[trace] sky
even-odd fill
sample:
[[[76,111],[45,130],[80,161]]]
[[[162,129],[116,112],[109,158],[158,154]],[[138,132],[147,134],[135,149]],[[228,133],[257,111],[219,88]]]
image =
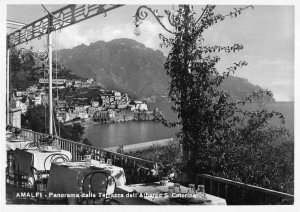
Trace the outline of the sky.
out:
[[[254,5],[254,9],[245,10],[241,15],[236,18],[230,18],[213,26],[204,33],[207,44],[216,45],[232,45],[235,43],[244,44],[244,50],[234,54],[221,54],[221,60],[217,66],[218,71],[222,72],[233,63],[243,60],[248,61],[248,66],[238,71],[233,75],[247,79],[253,84],[272,91],[276,101],[294,101],[294,6],[282,5],[278,6],[266,5]],[[53,39],[54,49],[72,48],[83,43],[87,45],[100,40],[107,41],[118,38],[128,38],[133,39],[141,43],[150,48],[161,50],[167,56],[169,49],[161,48],[160,45],[161,41],[158,36],[161,33],[167,36],[172,36],[161,27],[151,14],[141,25],[141,36],[134,36],[134,15],[137,9],[141,5],[126,5],[108,12],[106,17],[100,15],[61,30],[61,32],[54,33]],[[7,20],[12,20],[28,24],[41,17],[46,16],[46,11],[39,5],[7,5]],[[42,48],[46,43],[46,35],[40,40],[32,41],[22,47],[28,48],[32,46],[37,50]],[[229,5],[223,6],[219,4],[216,8],[215,13],[228,14],[234,7],[238,8],[242,6]],[[158,9],[159,14],[164,14],[164,9],[177,9],[178,5],[147,5],[154,9]],[[52,12],[66,5],[49,5],[45,4],[46,8]],[[201,14],[202,5],[195,5],[194,8],[197,15]],[[168,28],[172,29],[168,24],[166,18],[163,18],[163,22]],[[7,34],[15,30],[7,28]]]

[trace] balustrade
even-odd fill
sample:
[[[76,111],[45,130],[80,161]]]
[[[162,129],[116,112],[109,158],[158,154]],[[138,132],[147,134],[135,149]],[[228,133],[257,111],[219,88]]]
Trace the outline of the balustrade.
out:
[[[156,167],[159,163],[152,161],[146,160],[123,154],[102,149],[97,147],[86,145],[81,143],[57,137],[55,137],[54,141],[58,147],[64,150],[70,151],[72,155],[72,160],[75,161],[83,160],[83,156],[79,154],[80,150],[85,149],[91,152],[92,158],[93,159],[98,161],[102,158],[104,158],[106,162],[108,158],[112,160],[112,164],[123,168],[127,177],[127,182],[137,183],[141,183],[149,174],[148,172],[152,169]],[[22,136],[28,140],[33,140],[38,146],[41,138],[48,137],[49,135],[32,131],[27,129],[21,128]],[[9,130],[14,131],[19,128],[9,126]],[[137,171],[142,169],[145,170],[142,172]],[[137,174],[138,178],[135,176]]]
[[[294,204],[294,195],[289,194],[268,189],[239,182],[226,179],[205,174],[196,174],[196,185],[201,184],[205,185],[206,192],[226,199],[228,205],[245,205],[278,204]],[[77,153],[84,148],[90,151],[92,156],[92,159],[100,161],[101,158],[107,159],[111,159],[113,165],[119,166],[123,168],[125,172],[127,180],[127,184],[141,183],[157,181],[157,179],[149,174],[150,170],[162,164],[147,160],[106,150],[65,139],[56,137],[55,140],[56,144],[60,148],[71,152],[73,161],[83,160],[83,156]],[[38,145],[41,138],[49,136],[49,135],[32,131],[27,129],[21,129],[22,133],[21,135],[25,138],[33,141]],[[15,132],[18,128],[9,126],[8,130]]]
[[[221,197],[226,199],[227,204],[232,205],[255,205],[276,204],[293,204],[294,200],[294,195],[289,194],[273,190],[260,187],[239,182],[226,179],[205,174],[197,174],[196,179],[196,185],[201,184],[205,185],[205,189],[207,193]]]

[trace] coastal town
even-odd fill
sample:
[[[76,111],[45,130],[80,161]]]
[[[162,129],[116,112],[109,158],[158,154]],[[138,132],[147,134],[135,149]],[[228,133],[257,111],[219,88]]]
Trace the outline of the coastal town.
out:
[[[120,91],[103,89],[94,79],[88,78],[90,79],[53,79],[53,94],[55,111],[55,115],[58,121],[66,124],[76,122],[90,122],[111,123],[135,120],[144,121],[155,121],[162,120],[164,117],[163,113],[156,108],[152,111],[148,110],[148,106],[145,100],[137,100],[133,101],[129,98],[128,94]],[[44,106],[48,104],[48,85],[46,79],[40,78],[36,84],[30,86],[25,90],[15,90],[13,93],[12,107],[18,109],[23,115],[27,112],[29,108],[40,105]],[[63,92],[66,95],[62,95]]]

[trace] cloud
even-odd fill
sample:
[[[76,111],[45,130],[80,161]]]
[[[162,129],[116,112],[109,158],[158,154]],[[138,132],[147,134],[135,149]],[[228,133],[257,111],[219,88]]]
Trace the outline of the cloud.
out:
[[[293,63],[288,60],[282,59],[260,59],[256,58],[255,60],[250,59],[249,65],[247,68],[248,71],[242,72],[241,71],[240,76],[249,79],[249,81],[273,92],[275,100],[280,101],[294,101],[294,68]]]
[[[218,70],[222,72],[234,62],[245,60],[250,64],[248,66],[236,72],[235,76],[246,78],[252,83],[273,91],[276,100],[289,100],[293,101],[294,97],[293,95],[294,77],[293,41],[290,39],[293,35],[289,18],[286,21],[278,22],[280,27],[275,26],[269,24],[271,20],[260,17],[251,15],[257,22],[257,23],[246,17],[240,23],[237,18],[221,24],[217,24],[207,30],[204,34],[206,40],[206,44],[215,45],[232,45],[235,43],[241,43],[245,47],[243,51],[228,55],[224,54],[220,55],[222,59],[217,66]],[[161,41],[158,35],[161,33],[167,36],[172,35],[165,31],[155,19],[151,16],[140,25],[141,35],[136,37],[134,33],[135,26],[131,20],[125,19],[119,22],[119,16],[114,17],[112,14],[111,19],[106,21],[96,19],[72,26],[62,30],[62,32],[57,34],[58,40],[58,48],[72,48],[83,43],[87,45],[97,41],[102,40],[107,42],[117,38],[128,38],[144,44],[146,47],[163,51],[166,56],[169,50],[160,46]],[[172,29],[166,17],[161,20],[168,29]],[[255,11],[260,12],[264,8],[260,8]],[[283,30],[288,36],[283,35]]]
[[[60,33],[58,35],[58,49],[68,48],[72,48],[83,43],[87,45],[97,41],[102,40],[107,42],[117,38],[127,38],[136,40],[138,42],[143,43],[147,47],[157,50],[158,49],[165,52],[166,54],[167,50],[163,49],[159,45],[161,42],[158,35],[161,33],[168,35],[168,34],[157,22],[153,22],[149,20],[145,20],[140,26],[141,33],[138,37],[134,33],[135,25],[131,22],[125,24],[113,25],[107,25],[101,28],[94,27],[87,30],[83,29],[81,25],[76,25],[65,29]],[[163,20],[164,24],[167,20]]]
[[[72,48],[79,45],[83,43],[87,45],[89,44],[88,36],[87,38],[85,35],[80,34],[80,28],[76,26],[72,26],[64,29],[59,33],[56,33],[57,48],[60,49],[68,48]],[[53,43],[55,44],[55,35]]]

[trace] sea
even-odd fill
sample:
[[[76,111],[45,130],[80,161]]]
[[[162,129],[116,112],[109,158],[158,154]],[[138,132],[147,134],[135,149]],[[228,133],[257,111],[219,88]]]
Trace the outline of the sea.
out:
[[[92,123],[88,123],[84,124],[85,132],[83,138],[88,138],[92,142],[94,146],[101,148],[113,147],[125,145],[164,139],[172,138],[176,139],[176,132],[178,132],[179,128],[170,128],[163,126],[160,122],[148,121],[131,121],[125,122],[108,124]],[[269,103],[265,106],[268,110],[272,111],[272,110],[280,112],[284,115],[286,121],[283,125],[279,120],[274,119],[269,122],[273,125],[278,126],[283,126],[290,131],[292,135],[294,132],[294,102],[276,102],[274,103]],[[168,120],[172,121],[176,121],[177,115],[171,110],[172,102],[148,102],[148,109],[152,110],[157,107],[164,113]],[[249,107],[257,109],[258,105],[254,103]]]

